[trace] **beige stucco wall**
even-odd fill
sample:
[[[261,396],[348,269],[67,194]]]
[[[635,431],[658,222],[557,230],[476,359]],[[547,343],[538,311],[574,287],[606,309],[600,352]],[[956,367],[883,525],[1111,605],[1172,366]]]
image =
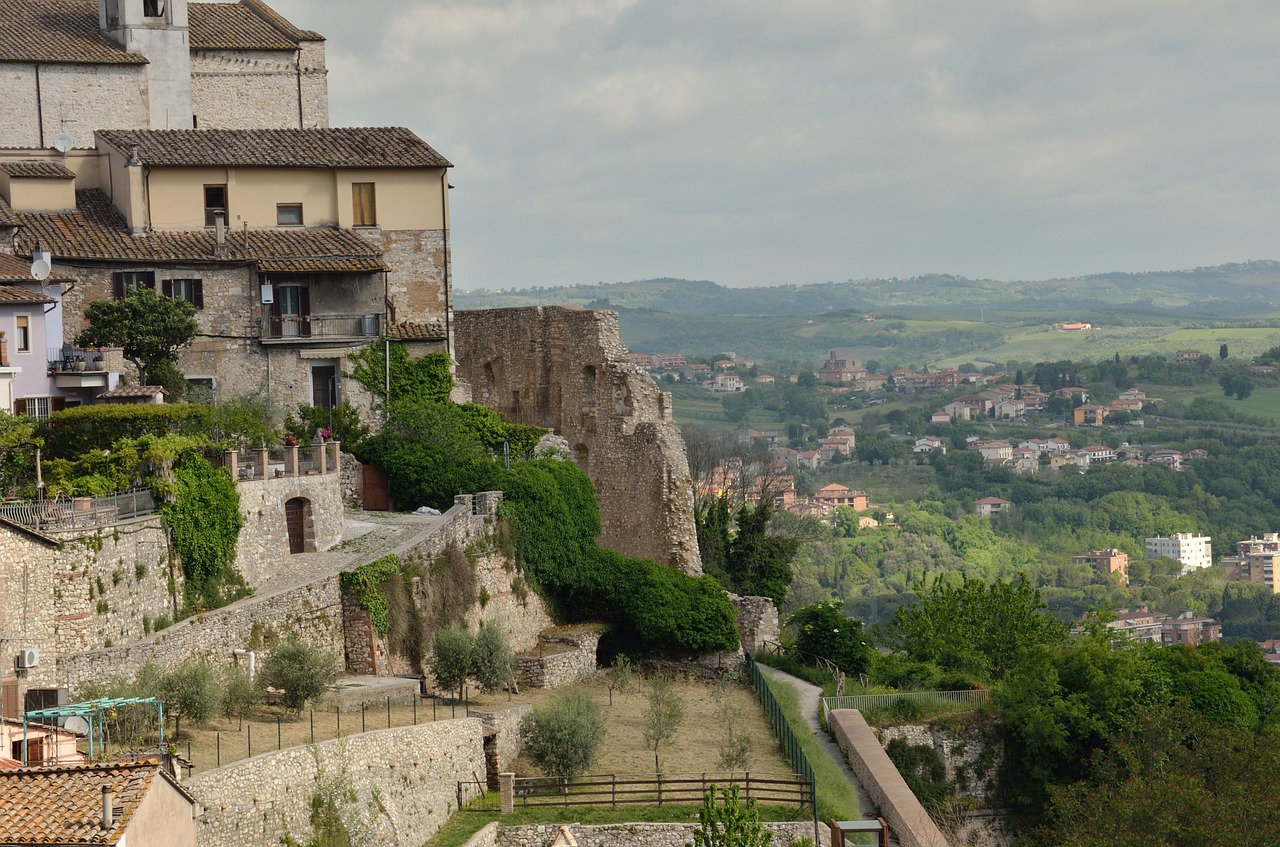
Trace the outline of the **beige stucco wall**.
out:
[[[69,210],[75,207],[75,188],[74,181],[69,179],[48,179],[12,178],[8,174],[0,173],[0,191],[15,211]]]
[[[131,820],[121,844],[127,841],[128,847],[193,847],[197,842],[195,813],[196,809],[192,801],[183,796],[179,790],[158,773]]]
[[[442,202],[442,192],[446,190],[444,181],[445,169],[345,169],[336,172],[338,225],[342,227],[351,227],[353,223],[352,183],[364,183],[371,182],[375,183],[377,223],[382,230],[439,230],[447,225],[447,202]]]

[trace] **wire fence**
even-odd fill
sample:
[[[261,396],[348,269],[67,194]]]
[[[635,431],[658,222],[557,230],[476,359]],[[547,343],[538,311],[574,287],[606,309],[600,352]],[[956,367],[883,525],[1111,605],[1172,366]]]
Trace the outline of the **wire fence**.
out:
[[[747,654],[747,665],[755,693],[765,711],[771,727],[779,741],[783,752],[797,774],[812,783],[815,772],[779,704],[752,656]]]

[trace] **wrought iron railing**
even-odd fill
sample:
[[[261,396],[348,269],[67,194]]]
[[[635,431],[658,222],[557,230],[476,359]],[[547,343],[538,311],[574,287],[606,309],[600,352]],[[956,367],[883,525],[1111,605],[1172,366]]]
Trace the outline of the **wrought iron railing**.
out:
[[[356,315],[267,316],[263,318],[261,331],[263,339],[280,340],[327,338],[371,338],[381,336],[383,316],[376,314]]]
[[[129,491],[102,497],[61,497],[43,500],[20,500],[0,501],[0,516],[10,521],[39,530],[58,530],[89,529],[155,513],[155,501],[148,489],[133,489]]]

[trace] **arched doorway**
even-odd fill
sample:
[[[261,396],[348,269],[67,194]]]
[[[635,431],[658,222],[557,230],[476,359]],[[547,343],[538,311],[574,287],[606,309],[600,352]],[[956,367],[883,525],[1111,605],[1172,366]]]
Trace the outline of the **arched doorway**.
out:
[[[289,553],[294,554],[308,552],[315,552],[314,530],[310,500],[303,497],[295,497],[285,503],[286,527],[289,545]]]

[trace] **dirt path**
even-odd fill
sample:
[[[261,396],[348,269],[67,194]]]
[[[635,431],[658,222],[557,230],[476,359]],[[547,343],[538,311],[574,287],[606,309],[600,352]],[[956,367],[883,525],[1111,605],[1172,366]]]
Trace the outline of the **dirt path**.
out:
[[[849,767],[846,758],[828,734],[820,726],[818,716],[820,705],[821,689],[813,684],[766,665],[758,664],[760,672],[770,679],[791,685],[797,691],[800,708],[809,727],[813,732],[818,743],[825,753],[838,764],[850,785],[850,790],[856,792],[863,817],[871,817],[875,816],[874,805]]]

